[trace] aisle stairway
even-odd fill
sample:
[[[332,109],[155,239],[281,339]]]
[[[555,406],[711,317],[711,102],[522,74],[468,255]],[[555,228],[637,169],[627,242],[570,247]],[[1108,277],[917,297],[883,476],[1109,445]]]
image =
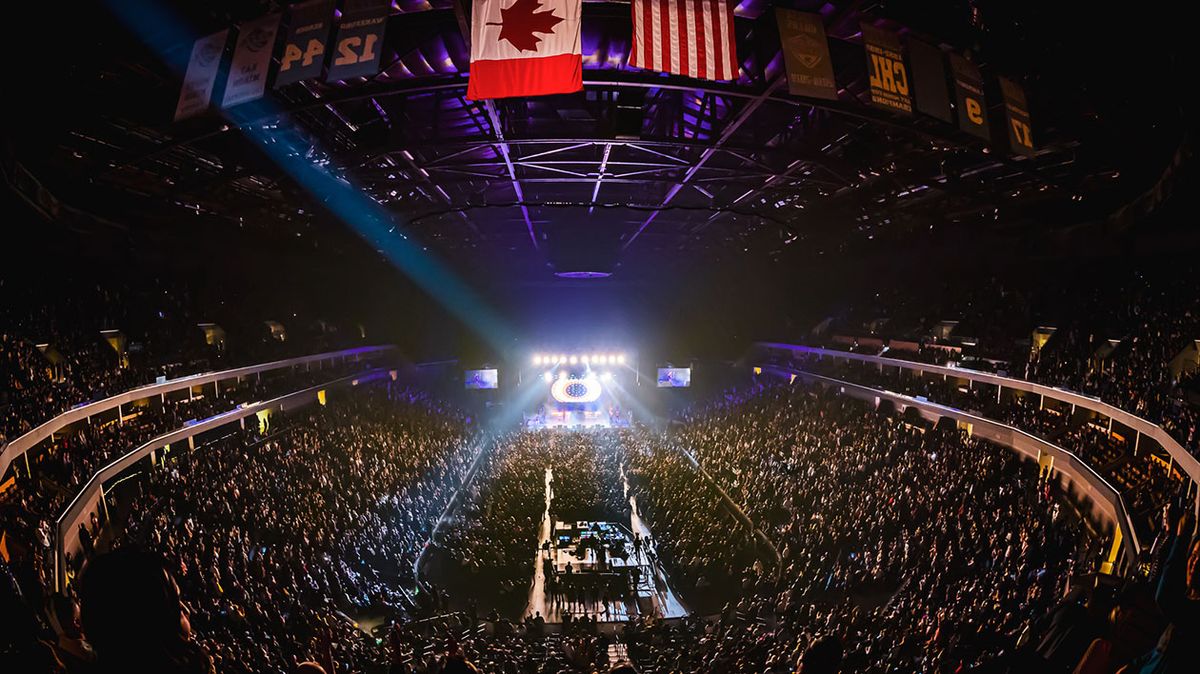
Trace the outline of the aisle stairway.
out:
[[[608,667],[611,668],[623,662],[628,662],[628,653],[626,647],[623,643],[619,643],[613,642],[608,647]]]

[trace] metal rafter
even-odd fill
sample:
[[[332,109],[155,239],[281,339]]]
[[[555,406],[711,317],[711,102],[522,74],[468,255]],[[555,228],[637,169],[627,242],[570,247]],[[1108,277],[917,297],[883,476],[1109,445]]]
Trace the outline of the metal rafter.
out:
[[[661,204],[659,209],[668,207],[679,192],[709,160],[741,127],[754,113],[765,102],[782,86],[784,79],[777,76],[758,96],[749,101],[723,129],[716,142],[704,150],[699,159],[689,167],[683,178],[669,189]],[[657,217],[660,211],[656,210],[652,212],[633,234],[623,244],[622,249],[628,249],[634,242]]]
[[[516,175],[514,166],[511,158],[509,145],[505,140],[496,108],[493,100],[489,99],[482,102],[488,115],[496,141],[496,148],[503,158],[514,193],[517,201],[521,203],[520,209],[532,244],[535,250],[539,249],[535,230],[527,208],[524,204],[525,199],[522,187]]]
[[[594,210],[594,204],[596,203],[600,190],[602,182],[606,174],[608,168],[608,164],[613,144],[609,143],[605,145],[600,165],[596,177],[596,181],[593,190],[591,200],[592,204],[587,211],[591,214]]]

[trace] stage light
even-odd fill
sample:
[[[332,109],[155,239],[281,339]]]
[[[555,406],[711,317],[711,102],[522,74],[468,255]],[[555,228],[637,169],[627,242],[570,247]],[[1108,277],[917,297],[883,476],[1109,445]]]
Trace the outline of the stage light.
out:
[[[543,380],[547,383],[551,383],[553,380],[553,372],[548,371],[543,374]]]
[[[566,355],[559,355],[557,360],[556,362],[560,363],[564,363],[568,360]]]
[[[541,355],[534,355],[532,361],[534,366],[539,366],[542,364],[542,360],[543,360]]]
[[[617,363],[620,364],[624,364],[625,362],[625,354],[619,354],[617,357]]]
[[[581,357],[581,360],[582,364],[587,365],[589,364],[589,356],[585,355]]]
[[[558,379],[562,380],[567,378],[567,373],[564,371],[560,371],[558,375]]]
[[[613,377],[612,373],[610,372],[604,372],[601,376],[601,380],[607,382],[611,381]]]
[[[570,364],[574,365],[578,363],[578,357],[574,355],[572,355],[569,360]]]

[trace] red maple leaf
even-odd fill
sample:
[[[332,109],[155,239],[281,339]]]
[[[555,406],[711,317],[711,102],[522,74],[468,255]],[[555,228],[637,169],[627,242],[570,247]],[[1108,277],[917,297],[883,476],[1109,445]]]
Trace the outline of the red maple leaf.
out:
[[[498,39],[508,40],[513,47],[521,51],[537,51],[542,38],[534,35],[534,33],[552,34],[556,25],[565,19],[553,15],[553,10],[537,11],[542,6],[540,0],[518,0],[506,8],[501,8],[501,31]]]

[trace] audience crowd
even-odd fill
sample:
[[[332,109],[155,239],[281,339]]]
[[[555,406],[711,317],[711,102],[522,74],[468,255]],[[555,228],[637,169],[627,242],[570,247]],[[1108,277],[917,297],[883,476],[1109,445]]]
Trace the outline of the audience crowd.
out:
[[[136,290],[116,283],[103,285],[63,280],[53,305],[44,303],[46,289],[0,282],[0,446],[65,410],[154,382],[159,377],[174,378],[195,373],[301,355],[354,345],[343,337],[304,330],[272,334],[264,322],[254,326],[238,325],[237,338],[225,339],[223,331],[208,336],[200,325],[212,317],[194,312],[191,288],[160,280],[149,289]]]
[[[897,348],[888,348],[884,356],[941,364],[952,363],[975,369],[998,370],[1013,376],[1089,394],[1160,425],[1193,454],[1200,456],[1200,355],[1196,345],[1200,337],[1200,294],[1196,293],[1195,269],[1167,266],[1161,270],[1131,270],[1100,282],[1088,275],[1068,273],[1062,279],[1035,278],[1033,287],[998,282],[960,284],[942,289],[935,300],[922,292],[884,292],[823,324],[812,336],[815,344],[879,355],[895,338]],[[1030,338],[1035,329],[1045,330],[1050,338],[1040,347]]]
[[[151,475],[129,507],[127,527],[113,526],[110,548],[128,556],[131,565],[156,565],[166,575],[189,624],[191,640],[219,672],[288,672],[307,660],[319,660],[337,671],[384,671],[388,658],[372,636],[359,628],[360,621],[393,620],[423,608],[412,570],[433,526],[464,478],[479,441],[465,417],[416,392],[392,385],[358,393],[332,405],[274,422],[265,437],[255,430],[240,431],[172,459]],[[151,616],[123,615],[122,593],[96,590],[97,579],[126,573],[104,561],[94,569],[90,563],[48,614],[60,625],[68,625],[82,600],[82,625],[97,613],[135,633]],[[19,592],[33,610],[49,596],[46,590],[18,582]],[[148,664],[114,646],[127,666]],[[105,662],[104,636],[92,655]],[[151,644],[126,644],[140,649]]]
[[[1141,539],[1151,539],[1161,526],[1159,515],[1163,506],[1187,491],[1187,478],[1162,450],[1155,450],[1151,440],[1138,443],[1118,423],[1114,427],[1090,411],[1010,389],[998,392],[995,386],[933,376],[919,376],[908,370],[897,368],[880,369],[869,363],[831,359],[800,358],[792,361],[806,371],[886,390],[924,398],[1009,424],[1074,453],[1122,493]]]
[[[0,494],[3,538],[0,568],[0,668],[6,671],[350,672],[424,674],[471,671],[512,673],[627,671],[650,673],[776,672],[1145,674],[1190,671],[1200,653],[1200,553],[1188,480],[1156,451],[1089,413],[992,387],[827,359],[787,363],[816,373],[923,397],[1008,423],[1075,453],[1122,492],[1142,542],[1143,558],[1122,576],[1098,574],[1113,547],[1112,531],[1095,530],[1056,475],[955,428],[866,404],[805,383],[761,378],[662,425],[579,432],[523,430],[485,436],[463,413],[394,382],[368,387],[309,410],[292,412],[166,456],[132,477],[79,531],[83,554],[69,562],[66,591],[51,592],[53,519],[88,477],[118,454],[180,425],[354,371],[359,365],[250,380],[202,395],[149,402],[111,420],[69,428],[30,457],[29,475]],[[1032,350],[1012,326],[1044,317],[1046,309],[1018,290],[972,295],[957,326],[899,316],[889,327],[917,347],[888,355],[992,369],[1093,394],[1162,425],[1188,449],[1198,450],[1195,367],[1175,357],[1200,336],[1200,300],[1185,282],[1163,284],[1135,275],[1119,291],[1132,300],[1108,314],[1096,310],[1111,288],[1061,313],[1049,342]],[[134,349],[112,347],[98,332],[127,320],[138,304],[107,314],[122,298],[96,288],[92,304],[16,319],[21,309],[0,311],[0,434],[10,439],[68,407],[152,381],[231,361],[201,339],[180,295],[164,292],[161,329],[138,331]],[[630,520],[630,496],[653,535],[654,552],[692,615],[671,621],[644,614],[614,627],[588,616],[551,629],[539,615],[516,617],[528,598],[547,521]],[[197,348],[177,357],[158,346],[188,330]],[[876,354],[887,341],[871,338],[838,346]]]

